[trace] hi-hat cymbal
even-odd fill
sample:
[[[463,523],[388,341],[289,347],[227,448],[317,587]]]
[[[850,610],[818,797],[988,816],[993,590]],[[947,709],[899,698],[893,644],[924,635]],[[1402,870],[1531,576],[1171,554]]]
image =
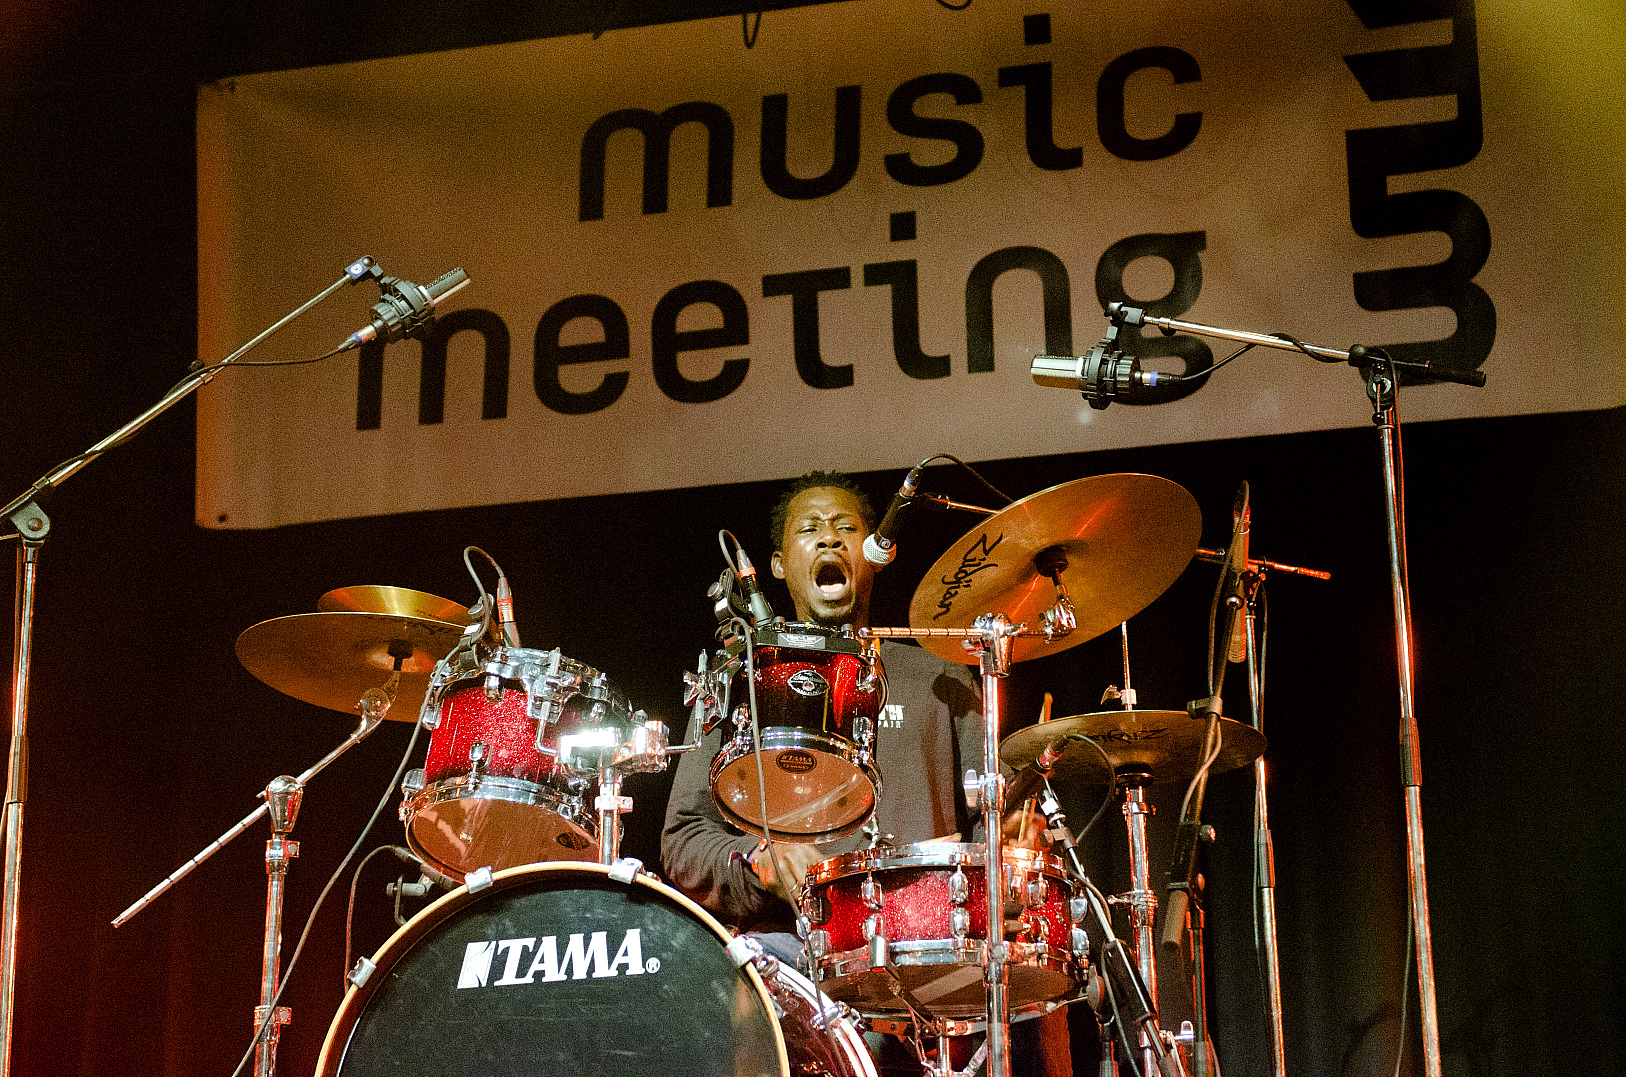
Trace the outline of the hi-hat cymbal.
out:
[[[968,628],[980,613],[1002,613],[1012,622],[1038,627],[1040,615],[1055,603],[1056,590],[1035,559],[1050,560],[1068,591],[1078,624],[1071,633],[1047,644],[1041,636],[1023,636],[1013,640],[1013,662],[1060,651],[1100,635],[1142,610],[1172,584],[1192,558],[1202,529],[1200,513],[1192,495],[1172,480],[1142,474],[1111,474],[1078,479],[1023,498],[990,516],[954,543],[929,571],[912,599],[909,624],[914,628]],[[953,662],[969,661],[959,638],[921,638],[921,646]]]
[[[1190,781],[1201,762],[1206,720],[1191,717],[1184,711],[1120,710],[1066,717],[1026,727],[1004,739],[999,754],[1004,763],[1018,769],[1034,761],[1046,747],[1069,733],[1087,737],[1100,746],[1101,752],[1082,742],[1068,742],[1052,772],[1052,778],[1091,786],[1111,783],[1116,772],[1131,768],[1146,771],[1153,781]],[[1215,775],[1250,763],[1263,753],[1267,744],[1264,735],[1249,725],[1230,719],[1220,718],[1221,749],[1209,772]]]
[[[384,686],[400,657],[402,680],[387,718],[405,721],[416,721],[433,669],[458,643],[465,626],[426,618],[352,611],[332,611],[279,617],[252,625],[236,641],[236,655],[247,670],[278,691],[313,705],[353,714],[364,691]]]
[[[456,602],[423,592],[406,588],[381,585],[359,585],[331,590],[318,599],[317,610],[323,612],[358,612],[404,616],[466,626],[470,621],[467,609]]]

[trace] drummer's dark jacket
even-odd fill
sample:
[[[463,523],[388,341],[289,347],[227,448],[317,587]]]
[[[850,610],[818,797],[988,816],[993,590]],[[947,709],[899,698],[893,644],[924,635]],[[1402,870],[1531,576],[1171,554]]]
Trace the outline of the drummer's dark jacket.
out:
[[[982,770],[984,745],[981,699],[973,669],[938,658],[913,643],[884,640],[880,652],[886,675],[888,706],[878,723],[876,754],[883,786],[874,821],[881,836],[898,845],[960,833],[964,840],[981,840],[981,825],[967,809],[961,778],[968,767]],[[668,880],[737,931],[794,931],[795,911],[760,885],[745,858],[756,848],[759,835],[747,835],[722,820],[709,788],[709,766],[720,749],[727,722],[718,722],[700,749],[683,755],[676,770],[662,837],[662,860]],[[824,845],[832,858],[867,845],[871,839],[864,833]]]

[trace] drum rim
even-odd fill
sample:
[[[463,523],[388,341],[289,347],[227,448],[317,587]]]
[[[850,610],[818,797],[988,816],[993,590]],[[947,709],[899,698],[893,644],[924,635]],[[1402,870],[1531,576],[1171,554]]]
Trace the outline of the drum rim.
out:
[[[812,886],[823,886],[854,874],[885,870],[918,868],[985,867],[986,852],[984,843],[929,841],[896,846],[859,850],[816,863],[809,871]],[[1002,850],[1005,863],[1013,860],[1030,870],[1069,883],[1061,859],[1053,854],[1019,847],[1007,847]]]
[[[466,884],[446,893],[398,928],[371,956],[375,969],[362,986],[350,984],[331,1022],[314,1070],[314,1077],[333,1077],[362,1009],[382,981],[382,975],[424,938],[432,929],[466,905],[474,904],[538,877],[578,873],[611,878],[612,866],[587,862],[561,861],[522,865],[495,873],[489,884],[471,893]],[[718,920],[692,899],[647,873],[638,870],[626,886],[644,886],[677,903],[714,934],[725,948],[733,937]],[[740,967],[769,1017],[778,1057],[781,1077],[790,1077],[787,1047],[771,994],[754,966],[749,961]]]

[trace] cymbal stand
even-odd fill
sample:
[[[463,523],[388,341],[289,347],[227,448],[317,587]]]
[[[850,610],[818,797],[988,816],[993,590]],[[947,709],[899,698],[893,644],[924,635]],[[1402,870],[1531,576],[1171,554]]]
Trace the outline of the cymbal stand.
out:
[[[1146,1077],[1155,1072],[1170,1075],[1184,1073],[1178,1053],[1169,1049],[1158,1026],[1154,984],[1138,960],[1132,960],[1124,944],[1115,934],[1110,913],[1085,871],[1059,801],[1046,777],[1038,806],[1046,819],[1049,833],[1066,855],[1073,874],[1084,887],[1084,898],[1072,898],[1070,912],[1077,932],[1081,932],[1086,910],[1094,915],[1103,937],[1101,964],[1107,980],[1106,988],[1114,999],[1112,1006],[1116,1021],[1119,1008],[1126,1005],[1134,1006],[1134,1017],[1130,1023],[1138,1027],[1144,1053],[1141,1073]],[[1116,1052],[1110,1039],[1103,1036],[1104,1061]],[[1143,959],[1148,953],[1137,938],[1137,949]],[[1128,1027],[1122,1025],[1126,1044],[1128,1040]],[[1148,870],[1143,866],[1140,873],[1144,877]],[[1144,850],[1144,824],[1141,845]]]
[[[273,834],[266,847],[267,894],[265,928],[262,958],[260,1002],[255,1011],[256,1043],[255,1077],[272,1077],[275,1071],[275,1057],[281,1026],[291,1020],[291,1010],[279,1006],[273,1015],[269,1009],[278,992],[283,901],[288,861],[298,856],[298,842],[289,841],[306,784],[333,761],[373,732],[381,723],[392,702],[393,688],[368,690],[358,705],[363,712],[359,726],[346,740],[298,777],[278,776],[261,792],[262,804],[111,921],[115,927],[123,925],[182,878],[254,823],[263,814],[271,812]],[[399,670],[391,678],[392,684],[398,680]]]
[[[1157,900],[1151,887],[1147,827],[1147,819],[1156,809],[1146,800],[1145,789],[1153,780],[1150,771],[1129,766],[1118,768],[1114,782],[1122,798],[1128,841],[1130,865],[1130,890],[1109,900],[1125,907],[1138,971],[1153,1013],[1156,1013],[1158,999],[1154,928]],[[1145,1073],[1150,1073],[1158,1063],[1157,1033],[1155,1028],[1142,1027],[1141,1044]]]

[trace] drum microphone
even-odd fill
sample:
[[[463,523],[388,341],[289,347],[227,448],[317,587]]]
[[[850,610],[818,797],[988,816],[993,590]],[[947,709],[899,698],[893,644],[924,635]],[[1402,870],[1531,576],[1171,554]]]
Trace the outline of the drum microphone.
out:
[[[1052,776],[1055,765],[1061,758],[1067,745],[1072,738],[1073,734],[1065,734],[1046,746],[1034,760],[1015,774],[1006,789],[1005,807],[1010,808],[1036,795],[1043,789],[1045,781]]]
[[[897,552],[895,537],[898,527],[898,518],[903,508],[911,503],[917,492],[917,485],[924,463],[910,470],[898,492],[892,499],[878,527],[862,543],[863,558],[878,570],[891,563]]]
[[[513,613],[513,602],[510,588],[505,575],[499,574],[496,595],[496,611],[503,638],[508,647],[519,649],[521,645]]]
[[[747,601],[753,627],[762,627],[773,622],[775,617],[770,605],[758,586],[754,566],[740,544],[736,542],[735,546],[737,565],[736,570],[741,589]]]
[[[389,344],[405,337],[420,338],[433,322],[435,306],[467,285],[469,279],[465,269],[458,267],[435,279],[425,287],[397,278],[384,276],[379,282],[383,293],[379,302],[373,306],[373,317],[369,325],[352,334],[338,351],[349,351],[375,339]]]

